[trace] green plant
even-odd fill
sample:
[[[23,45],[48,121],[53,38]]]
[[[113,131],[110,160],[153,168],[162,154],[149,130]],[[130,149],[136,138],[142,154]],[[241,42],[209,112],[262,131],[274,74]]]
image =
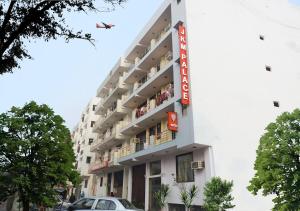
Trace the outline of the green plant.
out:
[[[0,196],[0,201],[4,200],[11,195],[17,193],[20,200],[23,206],[23,211],[29,211],[31,204],[42,204],[46,206],[51,206],[56,203],[56,193],[53,187],[62,186],[67,186],[68,181],[72,182],[75,186],[79,183],[80,179],[79,175],[74,167],[75,157],[72,147],[71,136],[68,128],[64,125],[64,121],[60,116],[55,114],[53,110],[46,105],[39,105],[34,102],[30,102],[21,108],[16,107],[12,107],[10,111],[0,114],[0,187],[1,191]]]
[[[266,131],[260,139],[260,143],[256,152],[257,155],[254,166],[255,174],[251,180],[248,189],[251,193],[255,195],[261,190],[263,195],[275,195],[273,200],[274,204],[273,210],[300,210],[300,156],[300,109],[295,109],[292,113],[285,112],[278,117],[275,122],[270,123],[266,128]]]
[[[193,184],[188,190],[186,187],[187,186],[182,186],[181,189],[180,194],[180,198],[186,209],[186,210],[190,210],[191,207],[194,199],[195,199],[198,193],[198,188],[197,186]]]
[[[234,182],[230,181],[223,180],[219,177],[214,177],[207,183],[206,184],[204,190],[204,208],[208,211],[222,211],[235,207],[231,202],[234,198],[231,196],[230,192],[232,191],[233,183]]]
[[[166,199],[168,195],[170,190],[169,185],[162,184],[160,190],[154,193],[154,198],[156,201],[156,203],[159,209],[160,209],[164,208],[166,203]]]

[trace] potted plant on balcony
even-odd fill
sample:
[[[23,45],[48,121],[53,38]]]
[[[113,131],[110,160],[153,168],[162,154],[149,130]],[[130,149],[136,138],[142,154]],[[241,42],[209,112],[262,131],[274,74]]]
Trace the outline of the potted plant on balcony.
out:
[[[154,195],[154,199],[156,200],[156,204],[158,208],[162,211],[164,211],[165,210],[166,200],[170,190],[169,185],[163,184],[162,184],[159,191],[155,192]]]

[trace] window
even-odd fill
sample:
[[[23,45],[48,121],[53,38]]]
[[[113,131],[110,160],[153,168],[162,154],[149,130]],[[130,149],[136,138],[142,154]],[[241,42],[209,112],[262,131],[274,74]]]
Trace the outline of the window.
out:
[[[97,110],[96,109],[96,105],[93,105],[92,108],[93,111]]]
[[[89,156],[87,156],[86,161],[87,164],[91,163],[91,157]]]
[[[94,127],[95,121],[91,121],[91,125],[89,126]]]
[[[118,199],[120,203],[124,206],[125,209],[136,209],[136,207],[127,200],[125,199]]]
[[[262,40],[264,40],[264,36],[263,35],[259,35],[259,39]]]
[[[94,203],[95,199],[84,198],[84,199],[78,201],[73,204],[75,205],[71,206],[75,209],[73,210],[82,210],[91,209]]]
[[[272,72],[271,71],[271,67],[267,65],[265,67],[266,71]]]
[[[192,153],[189,153],[185,154],[176,156],[176,179],[178,183],[183,182],[193,182],[194,180],[194,172],[191,168],[191,163],[193,160],[193,155]]]
[[[93,143],[93,139],[89,139],[89,140],[88,144],[91,145]]]
[[[103,185],[103,177],[101,177],[100,180],[100,187],[104,186]]]
[[[161,174],[161,161],[154,161],[156,162],[151,162],[150,165],[150,173],[151,177],[153,175],[157,175]]]
[[[274,108],[275,107],[279,107],[280,106],[278,101],[273,101]]]
[[[105,200],[101,199],[99,200],[98,201],[98,202],[95,208],[97,210],[115,210],[116,208],[116,204],[114,202],[110,200]]]
[[[88,186],[88,182],[87,178],[84,182],[84,188],[87,188]]]

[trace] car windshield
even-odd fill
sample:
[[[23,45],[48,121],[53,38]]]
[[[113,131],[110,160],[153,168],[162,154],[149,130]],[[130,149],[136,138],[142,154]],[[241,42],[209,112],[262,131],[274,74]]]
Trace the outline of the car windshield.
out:
[[[118,199],[121,204],[127,209],[135,209],[136,207],[127,200],[125,199]]]

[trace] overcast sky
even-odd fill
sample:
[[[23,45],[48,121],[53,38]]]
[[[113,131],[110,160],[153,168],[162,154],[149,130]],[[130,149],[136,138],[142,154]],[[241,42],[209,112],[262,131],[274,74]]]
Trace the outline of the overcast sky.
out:
[[[29,44],[28,49],[34,60],[24,60],[21,64],[21,69],[16,69],[13,74],[8,74],[0,75],[0,113],[5,112],[15,105],[22,106],[27,102],[34,100],[38,102],[47,104],[51,107],[66,120],[66,124],[71,130],[79,120],[82,111],[92,97],[95,96],[97,88],[114,65],[153,14],[163,1],[161,0],[130,0],[122,7],[118,7],[115,11],[110,13],[71,15],[68,18],[70,25],[77,29],[81,29],[86,32],[90,32],[96,40],[96,47],[94,47],[87,42],[80,40],[72,41],[66,44],[63,40],[59,40],[48,42],[38,40]],[[101,21],[114,24],[117,26],[111,30],[96,29],[95,24]]]
[[[86,32],[90,32],[96,40],[96,47],[91,46],[89,43],[81,40],[72,41],[67,44],[62,40],[51,41],[47,43],[41,40],[34,41],[28,44],[28,50],[35,60],[24,60],[21,64],[21,69],[16,69],[13,74],[8,74],[0,75],[0,113],[5,112],[15,105],[19,107],[32,100],[47,104],[51,107],[66,120],[66,124],[71,130],[79,120],[82,111],[92,97],[95,96],[97,88],[114,65],[118,59],[125,51],[148,20],[163,1],[164,0],[129,0],[123,7],[119,7],[113,12],[109,13],[93,14],[69,15],[68,18],[70,25],[77,29],[81,29]],[[102,21],[115,24],[117,26],[111,30],[102,30],[94,28],[96,23]],[[300,5],[300,0],[289,0],[295,4]]]

